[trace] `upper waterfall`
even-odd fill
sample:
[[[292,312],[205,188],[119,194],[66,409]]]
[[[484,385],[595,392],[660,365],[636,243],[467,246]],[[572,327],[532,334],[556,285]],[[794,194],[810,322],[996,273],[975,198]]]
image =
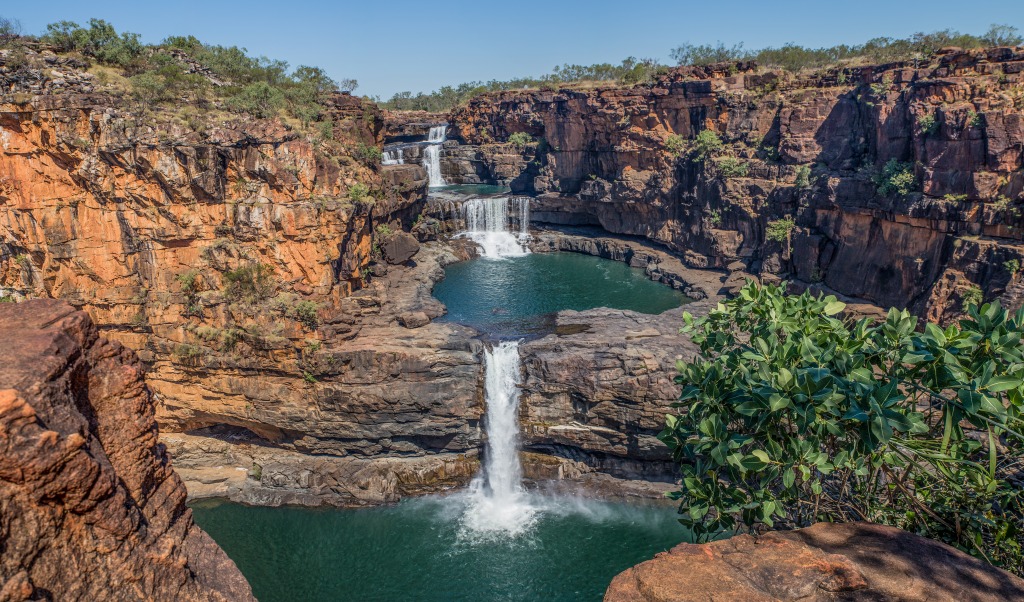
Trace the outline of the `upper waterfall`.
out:
[[[530,253],[525,244],[529,237],[529,197],[490,197],[466,200],[462,206],[462,212],[466,227],[465,235],[481,247],[483,256],[492,258],[520,256]]]
[[[404,164],[404,152],[402,148],[397,148],[389,150],[384,150],[382,157],[382,165],[389,165]]]
[[[423,150],[423,159],[422,163],[427,172],[429,180],[429,186],[434,188],[447,185],[441,173],[440,162],[440,154],[443,143],[446,138],[447,124],[442,125],[431,126],[428,134],[427,145]]]

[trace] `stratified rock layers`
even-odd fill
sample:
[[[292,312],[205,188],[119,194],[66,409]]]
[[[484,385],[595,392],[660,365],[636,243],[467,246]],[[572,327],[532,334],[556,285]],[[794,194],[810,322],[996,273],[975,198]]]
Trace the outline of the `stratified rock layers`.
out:
[[[189,600],[234,601],[253,600],[248,584],[225,553],[193,523],[183,483],[170,467],[170,458],[158,440],[152,399],[143,381],[143,368],[135,355],[118,343],[102,339],[87,315],[58,300],[39,300],[0,306],[0,447],[0,600]]]
[[[1001,602],[1024,599],[1024,580],[947,546],[891,527],[866,523],[820,524],[801,530],[769,533],[757,539],[746,534],[704,545],[683,544],[618,574],[607,589],[604,602],[703,602],[709,600],[732,600],[748,602],[833,602],[863,600],[885,602]]]

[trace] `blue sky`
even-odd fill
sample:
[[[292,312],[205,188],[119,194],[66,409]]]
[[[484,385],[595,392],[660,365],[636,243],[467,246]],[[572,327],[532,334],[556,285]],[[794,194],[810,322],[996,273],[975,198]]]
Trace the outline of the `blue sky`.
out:
[[[618,62],[628,56],[668,59],[670,49],[682,43],[743,42],[748,49],[794,42],[813,46],[860,42],[875,36],[905,36],[915,32],[949,28],[980,34],[992,23],[1008,23],[1024,30],[1024,3],[1019,0],[974,0],[967,6],[960,0],[901,1],[864,0],[855,4],[814,1],[767,2],[761,1],[704,2],[652,0],[645,2],[531,0],[462,2],[449,0],[331,2],[310,0],[230,2],[215,0],[182,0],[174,2],[48,0],[5,4],[0,15],[21,20],[25,33],[41,33],[49,22],[66,19],[85,23],[91,16],[109,20],[120,30],[139,32],[145,42],[157,42],[169,35],[191,34],[208,43],[243,46],[255,54],[286,60],[293,66],[308,64],[324,67],[335,79],[354,78],[361,82],[357,93],[387,97],[400,90],[429,91],[445,84],[543,74],[562,63]]]

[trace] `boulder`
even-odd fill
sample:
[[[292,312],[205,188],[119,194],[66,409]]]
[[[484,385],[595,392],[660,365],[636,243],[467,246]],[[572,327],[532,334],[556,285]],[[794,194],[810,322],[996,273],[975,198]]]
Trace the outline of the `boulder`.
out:
[[[420,247],[419,243],[416,238],[412,235],[403,231],[399,231],[389,236],[381,243],[380,247],[385,260],[388,264],[397,265],[402,264],[408,261],[419,251]]]
[[[707,544],[683,544],[616,575],[605,595],[604,602],[704,602],[710,600],[757,602],[811,602],[867,600],[878,602],[992,602],[1024,599],[1024,581],[942,543],[923,538],[892,527],[863,523],[833,524],[822,523],[800,530],[768,533],[758,539],[746,534]]]

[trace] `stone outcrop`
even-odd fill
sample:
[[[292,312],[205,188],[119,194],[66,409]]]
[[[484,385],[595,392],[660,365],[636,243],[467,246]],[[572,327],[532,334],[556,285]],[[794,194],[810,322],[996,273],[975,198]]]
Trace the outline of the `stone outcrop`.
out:
[[[143,367],[134,354],[120,344],[100,337],[90,318],[59,300],[35,300],[17,304],[0,303],[0,338],[7,343],[0,348],[0,543],[0,599],[7,601],[34,600],[154,600],[253,601],[248,584],[225,553],[193,523],[182,481],[171,469],[169,456],[158,440],[152,400],[143,380]]]
[[[742,260],[749,271],[767,279],[788,278],[880,306],[906,306],[930,319],[948,320],[960,312],[963,299],[980,290],[985,299],[999,298],[1014,307],[1020,303],[1021,274],[1014,266],[1024,262],[1024,78],[1024,48],[995,48],[982,51],[951,51],[925,62],[850,68],[800,77],[762,70],[748,63],[676,70],[652,84],[634,87],[496,92],[479,97],[450,114],[450,138],[466,147],[446,154],[478,157],[485,182],[509,182],[513,191],[539,195],[532,218],[548,223],[600,226],[609,232],[647,237],[684,256],[692,268],[723,267]],[[910,165],[916,183],[907,195],[879,193],[878,176],[890,159]],[[714,131],[725,146],[702,159],[694,140],[704,130]],[[510,164],[507,141],[513,133],[526,133],[535,140]],[[675,155],[666,148],[671,135],[684,143]]]
[[[756,539],[746,534],[704,545],[682,544],[616,576],[606,592],[604,602],[693,602],[711,600],[742,600],[746,602],[829,602],[863,600],[886,602],[997,602],[1024,599],[1024,580],[945,545],[890,527],[866,523],[820,524],[802,530],[769,533]]]

